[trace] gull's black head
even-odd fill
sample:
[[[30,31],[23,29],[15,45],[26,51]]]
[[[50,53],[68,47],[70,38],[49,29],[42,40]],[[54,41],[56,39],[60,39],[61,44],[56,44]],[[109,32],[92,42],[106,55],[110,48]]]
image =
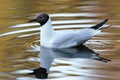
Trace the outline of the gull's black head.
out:
[[[45,24],[45,22],[46,24],[49,19],[49,15],[45,13],[40,13],[37,17],[29,21],[30,22],[36,22],[40,23],[41,26]]]

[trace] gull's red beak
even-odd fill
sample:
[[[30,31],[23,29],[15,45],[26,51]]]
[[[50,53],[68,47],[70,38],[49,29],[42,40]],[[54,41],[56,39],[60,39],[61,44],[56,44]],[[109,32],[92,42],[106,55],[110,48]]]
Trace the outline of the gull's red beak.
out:
[[[36,22],[36,19],[31,19],[33,20],[27,21],[30,22]]]

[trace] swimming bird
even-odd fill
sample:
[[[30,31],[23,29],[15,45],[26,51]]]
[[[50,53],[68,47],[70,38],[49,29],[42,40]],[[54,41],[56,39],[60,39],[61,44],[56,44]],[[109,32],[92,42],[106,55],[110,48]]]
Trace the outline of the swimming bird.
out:
[[[77,31],[55,31],[52,26],[51,21],[51,20],[50,16],[46,13],[40,13],[38,16],[28,22],[36,22],[40,23],[41,28],[40,35],[40,40],[41,46],[47,47],[50,48],[66,48],[73,47],[84,44],[84,43],[90,39],[98,33],[103,29],[106,28],[102,26],[109,20],[107,19],[106,19],[99,23],[91,27],[83,29],[81,29]]]

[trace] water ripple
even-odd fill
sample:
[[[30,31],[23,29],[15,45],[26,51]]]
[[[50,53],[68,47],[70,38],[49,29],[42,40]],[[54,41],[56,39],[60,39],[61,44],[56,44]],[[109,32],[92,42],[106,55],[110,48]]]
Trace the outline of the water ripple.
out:
[[[52,14],[49,16],[54,17],[78,17],[82,16],[83,18],[83,16],[88,17],[92,17],[105,15],[102,13],[58,13],[56,14]]]

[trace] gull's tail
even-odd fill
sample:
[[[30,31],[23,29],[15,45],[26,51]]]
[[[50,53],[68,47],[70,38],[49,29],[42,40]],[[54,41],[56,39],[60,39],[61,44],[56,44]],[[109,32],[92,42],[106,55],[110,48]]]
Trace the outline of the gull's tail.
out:
[[[102,27],[108,20],[109,19],[105,19],[105,20],[89,28],[96,29],[94,30],[102,29]],[[109,27],[109,26],[108,25],[108,27]]]

